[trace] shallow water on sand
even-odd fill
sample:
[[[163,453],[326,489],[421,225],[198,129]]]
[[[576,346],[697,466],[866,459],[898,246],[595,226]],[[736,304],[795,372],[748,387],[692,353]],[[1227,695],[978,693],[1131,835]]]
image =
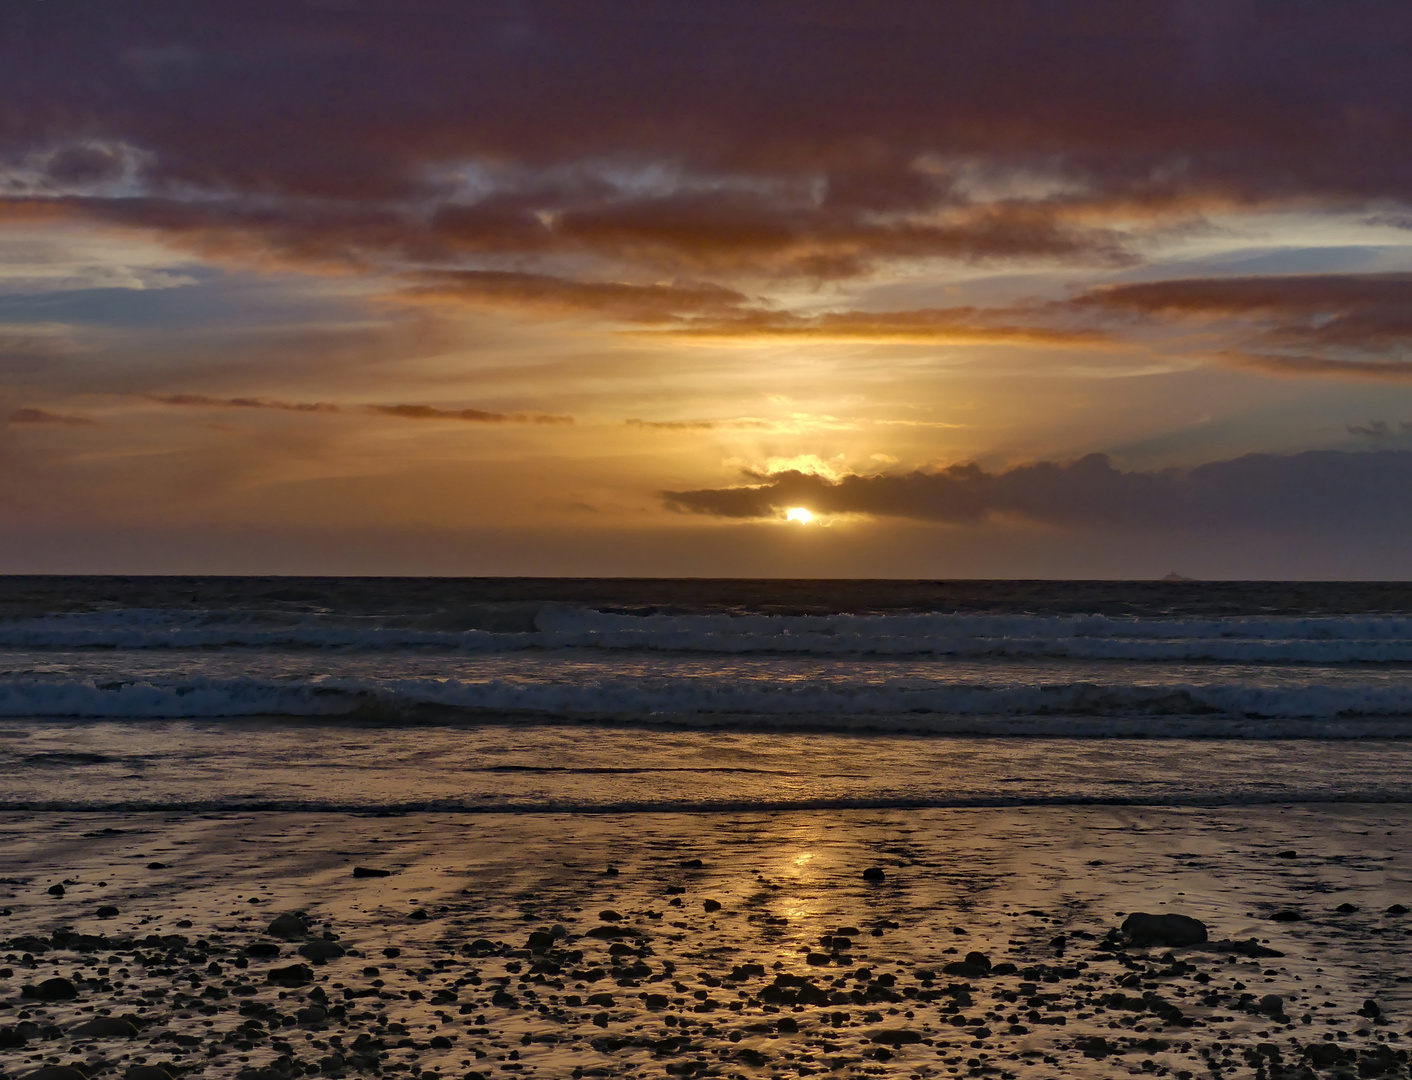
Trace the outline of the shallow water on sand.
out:
[[[1412,982],[1405,959],[1412,923],[1384,909],[1412,898],[1411,809],[1352,806],[1224,809],[1076,808],[595,816],[5,814],[0,839],[8,952],[0,979],[0,1025],[32,1024],[34,1038],[5,1056],[7,1073],[51,1061],[83,1061],[98,1075],[117,1075],[138,1059],[202,1076],[288,1078],[313,1066],[333,1075],[365,1069],[424,1076],[1094,1076],[1225,1074],[1265,1076],[1405,1075],[1401,1051],[1412,1014]],[[1111,947],[1104,939],[1133,910],[1184,912],[1208,923],[1212,940],[1252,942],[1281,955],[1253,958],[1217,944],[1175,950]],[[279,912],[298,910],[350,952],[293,977],[269,974],[301,961],[298,941],[276,941],[263,928]],[[131,1040],[86,1039],[65,1033],[103,1011],[132,1019],[141,1032]],[[104,939],[77,953],[61,934],[47,953],[17,939],[59,927]],[[76,1000],[37,1003],[19,991],[54,976],[74,981]],[[991,970],[945,971],[982,952]],[[354,878],[356,864],[391,872],[387,878]],[[278,957],[245,953],[258,940],[277,946]],[[62,898],[45,889],[66,880]]]

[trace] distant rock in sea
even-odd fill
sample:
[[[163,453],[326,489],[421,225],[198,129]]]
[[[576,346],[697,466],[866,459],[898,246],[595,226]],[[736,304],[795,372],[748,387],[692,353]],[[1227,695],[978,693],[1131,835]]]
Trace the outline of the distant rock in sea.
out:
[[[1174,570],[1164,576],[1161,581],[1165,583],[1188,583],[1196,581],[1197,579],[1185,576]]]

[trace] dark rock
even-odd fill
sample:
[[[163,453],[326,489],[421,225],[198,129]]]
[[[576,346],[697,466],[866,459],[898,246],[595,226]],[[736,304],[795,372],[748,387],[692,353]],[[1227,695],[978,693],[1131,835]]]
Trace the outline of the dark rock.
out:
[[[119,1017],[103,1016],[88,1020],[72,1028],[69,1033],[71,1037],[80,1039],[95,1038],[134,1038],[138,1033],[137,1028],[130,1022]]]
[[[336,942],[325,940],[314,940],[301,945],[297,951],[300,956],[316,963],[322,963],[343,957],[346,953],[345,949]]]
[[[525,947],[533,951],[541,952],[552,947],[555,940],[552,933],[545,931],[533,931],[528,937]]]
[[[614,910],[607,909],[600,912],[598,916],[602,922],[616,922],[622,920],[622,915]]]
[[[271,936],[285,940],[298,940],[308,936],[308,925],[305,919],[297,914],[286,913],[278,916],[268,925],[266,932]]]
[[[1271,994],[1259,999],[1259,1012],[1269,1017],[1279,1023],[1288,1023],[1288,1018],[1284,1012],[1284,1001],[1281,996]]]
[[[74,1066],[60,1065],[47,1065],[22,1075],[22,1080],[88,1080],[87,1074]]]
[[[136,1064],[129,1067],[124,1076],[124,1080],[172,1080],[173,1074],[166,1068],[160,1065]]]
[[[885,880],[886,876],[885,872],[882,868],[876,867],[866,868],[862,873],[863,880],[876,882]]]
[[[1394,904],[1386,909],[1385,913],[1392,915],[1400,915],[1407,914],[1409,910],[1408,908],[1400,904]]]
[[[1285,957],[1284,953],[1262,945],[1254,938],[1237,941],[1227,939],[1213,943],[1209,946],[1213,951],[1244,956],[1251,958],[1276,958]]]
[[[154,861],[147,864],[147,869],[152,870],[160,870],[169,868],[169,865],[161,862]]]
[[[1277,912],[1271,915],[1269,920],[1279,922],[1295,922],[1302,921],[1302,915],[1295,911],[1286,909]]]
[[[444,1050],[451,1049],[453,1044],[449,1038],[439,1035],[433,1037],[429,1042],[430,1047],[434,1049]]]
[[[1342,1047],[1330,1042],[1311,1044],[1305,1048],[1304,1056],[1316,1067],[1325,1068],[1342,1062],[1346,1055]]]
[[[328,1014],[324,1008],[318,1005],[312,1005],[298,1009],[296,1013],[296,1023],[302,1028],[318,1029],[327,1026]]]
[[[917,1032],[904,1029],[884,1029],[873,1033],[870,1040],[876,1043],[897,1046],[905,1044],[913,1044],[922,1042],[922,1035]]]
[[[391,871],[360,866],[355,866],[353,872],[354,878],[383,878],[391,876]]]
[[[51,886],[46,890],[49,895],[60,897],[64,896],[66,891],[62,884],[56,884]]]
[[[1290,849],[1292,850],[1284,850],[1276,853],[1276,858],[1287,859],[1297,859],[1297,851]]]
[[[408,915],[408,919],[416,921],[423,921],[429,918],[428,912],[424,909],[419,908]]]
[[[28,1036],[16,1027],[5,1026],[0,1028],[0,1049],[15,1049],[23,1047],[28,1042]]]
[[[1139,912],[1127,915],[1120,929],[1122,934],[1129,944],[1140,947],[1157,946],[1177,947],[1200,944],[1207,941],[1207,928],[1201,921],[1187,916],[1173,913],[1155,914]]]
[[[1382,1011],[1375,1001],[1370,999],[1365,1001],[1363,1005],[1357,1012],[1357,1014],[1369,1019],[1376,1019],[1380,1016]]]
[[[21,997],[45,1001],[71,1000],[78,997],[78,990],[70,980],[59,977],[54,977],[43,981],[36,986],[23,986],[21,993]]]
[[[95,914],[97,918],[104,919],[119,916],[121,911],[115,906],[107,905],[98,908]]]
[[[1360,910],[1358,907],[1350,903],[1345,902],[1337,906],[1334,910],[1339,913],[1354,913]]]
[[[791,1017],[783,1017],[776,1022],[776,1029],[783,1033],[797,1033],[798,1029],[798,1023]]]
[[[313,979],[313,972],[308,966],[301,964],[294,964],[286,967],[271,969],[267,976],[268,981],[275,985],[287,987],[295,987],[309,984]]]
[[[259,958],[273,958],[281,955],[281,950],[279,946],[270,942],[255,941],[245,946],[244,953],[249,956]]]
[[[704,868],[704,864],[702,860],[697,857],[692,859],[683,861],[680,866],[684,869],[700,869]]]
[[[712,899],[707,899],[703,901],[703,905],[705,912],[710,913],[721,910],[722,906],[720,902]]]

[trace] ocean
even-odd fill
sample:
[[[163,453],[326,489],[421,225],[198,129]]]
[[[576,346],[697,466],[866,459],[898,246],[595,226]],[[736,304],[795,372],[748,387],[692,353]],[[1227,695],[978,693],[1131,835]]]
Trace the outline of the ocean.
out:
[[[0,580],[0,809],[58,810],[581,811],[848,809],[1108,804],[1189,805],[1412,801],[1412,585],[1352,583],[765,581],[694,580],[8,577]]]

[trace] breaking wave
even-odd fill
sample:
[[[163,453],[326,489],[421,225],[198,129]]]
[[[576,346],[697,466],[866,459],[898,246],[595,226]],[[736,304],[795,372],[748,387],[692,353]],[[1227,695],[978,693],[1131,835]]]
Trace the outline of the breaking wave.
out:
[[[1337,664],[1364,663],[1412,663],[1412,617],[1397,616],[1236,617],[1226,618],[1127,618],[1104,615],[1047,616],[950,614],[822,615],[626,614],[548,604],[479,609],[428,618],[137,609],[0,621],[0,649],[215,649],[439,650],[484,653],[535,649],[632,650],[681,653],[1044,658],[1097,660]]]
[[[504,680],[320,678],[306,679],[210,678],[98,682],[29,676],[0,681],[0,717],[37,717],[203,719],[246,717],[304,717],[372,724],[545,722],[646,724],[685,727],[1036,736],[1221,738],[1352,738],[1412,736],[1412,685],[1311,685],[1268,687],[1233,684],[1098,684],[1085,682],[1059,685],[857,684],[830,681],[639,678],[601,678],[585,683],[524,683]]]

